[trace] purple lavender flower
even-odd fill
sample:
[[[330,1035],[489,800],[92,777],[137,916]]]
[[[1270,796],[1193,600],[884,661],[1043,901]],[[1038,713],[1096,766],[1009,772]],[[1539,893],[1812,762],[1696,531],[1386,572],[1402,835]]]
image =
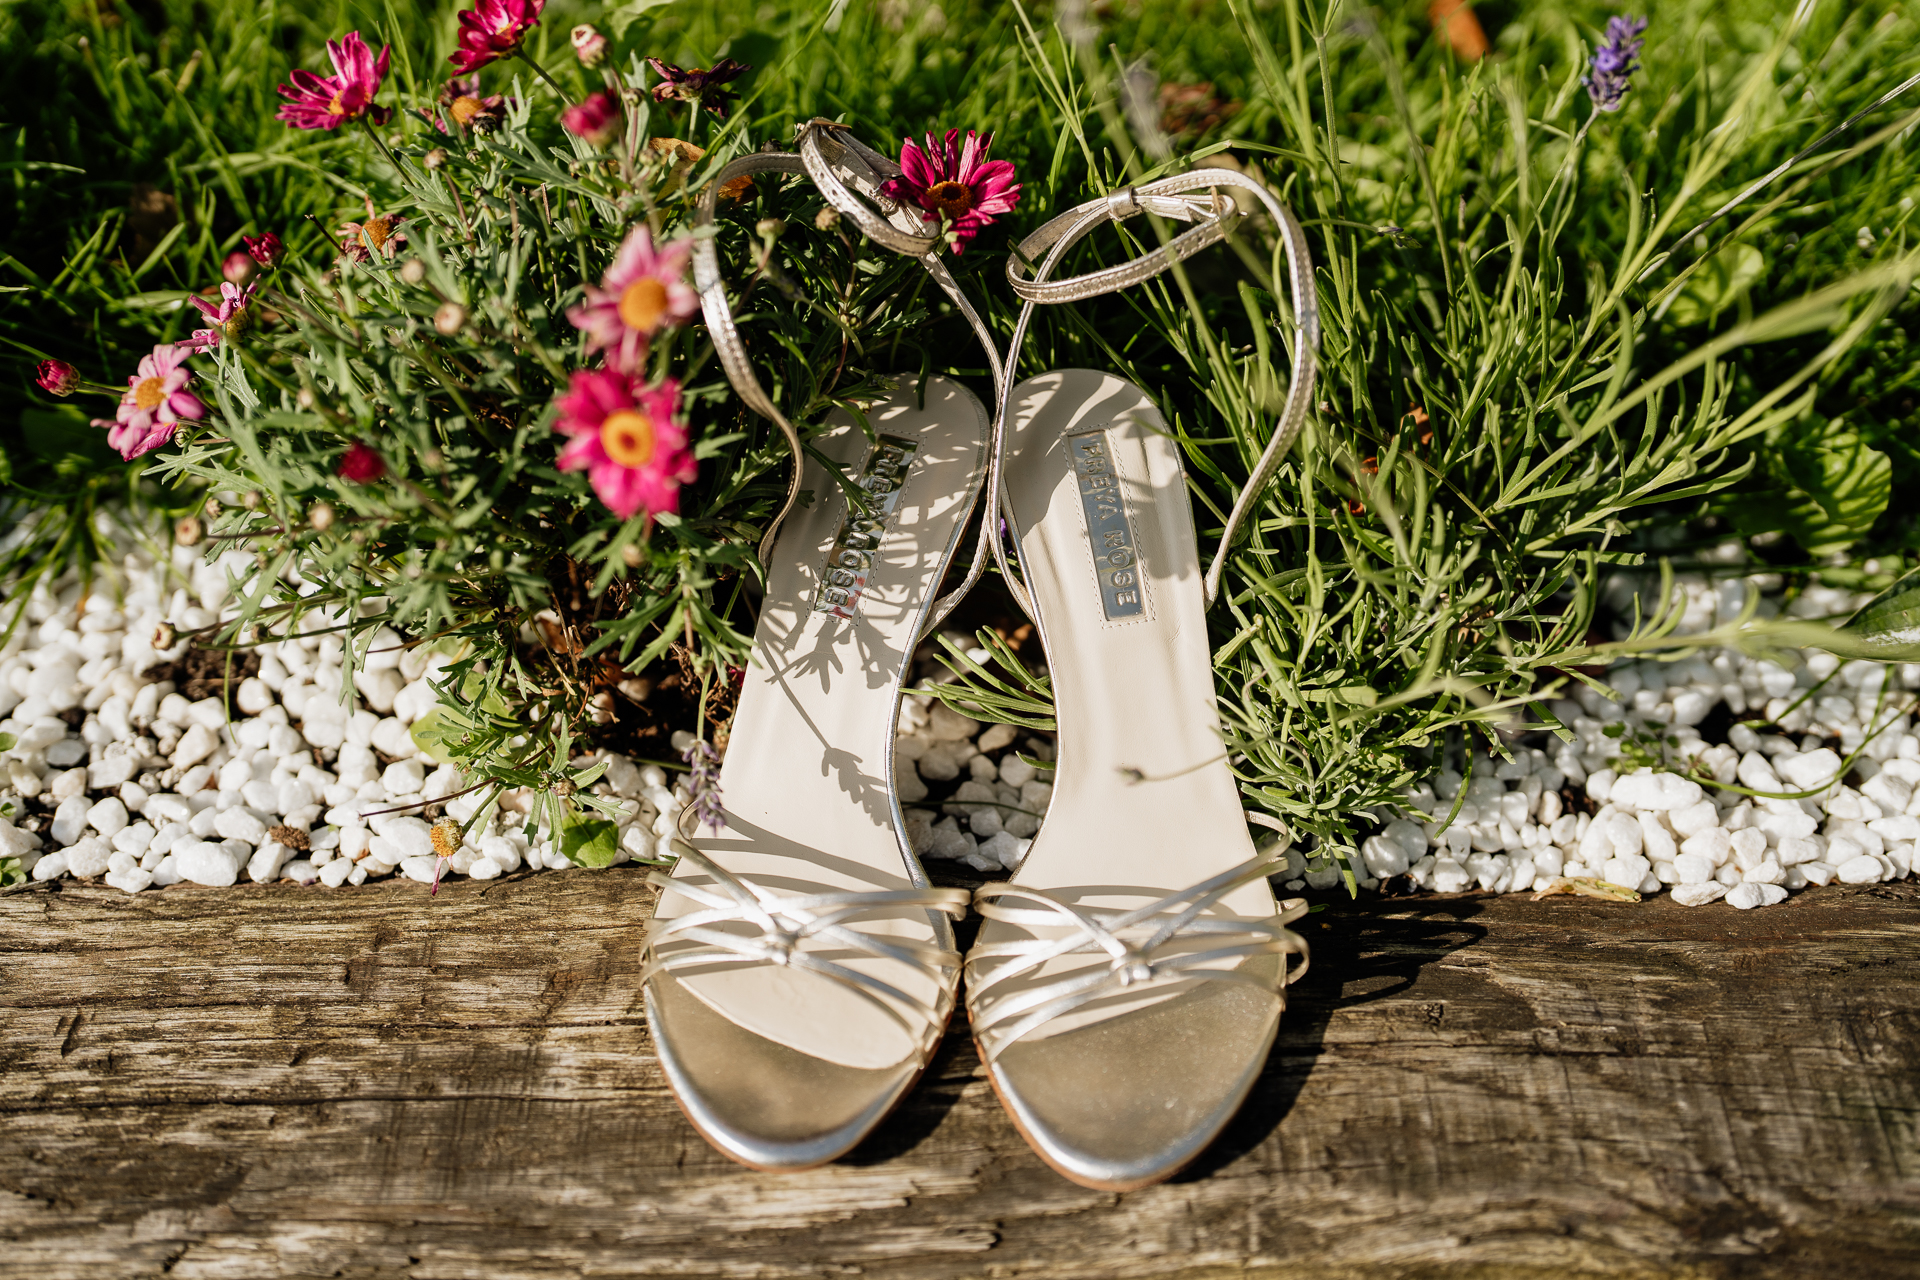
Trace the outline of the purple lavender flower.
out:
[[[1609,19],[1606,31],[1606,40],[1590,59],[1591,74],[1581,80],[1597,112],[1616,112],[1621,108],[1631,75],[1640,68],[1638,59],[1643,47],[1641,35],[1648,27],[1648,19],[1616,16]]]
[[[689,803],[699,821],[717,834],[724,824],[721,790],[719,758],[713,747],[704,740],[696,740],[682,754],[690,769],[686,782],[689,794]]]

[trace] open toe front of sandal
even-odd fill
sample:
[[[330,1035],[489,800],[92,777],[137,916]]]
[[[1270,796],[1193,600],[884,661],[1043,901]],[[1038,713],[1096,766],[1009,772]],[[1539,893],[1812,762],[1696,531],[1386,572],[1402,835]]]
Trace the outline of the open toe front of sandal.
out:
[[[801,1170],[829,1162],[850,1150],[893,1108],[917,1078],[921,1063],[916,1057],[887,1068],[851,1067],[806,1054],[746,1029],[715,1012],[669,973],[650,977],[644,996],[661,1066],[676,1100],[689,1120],[710,1143],[736,1161],[761,1170]]]

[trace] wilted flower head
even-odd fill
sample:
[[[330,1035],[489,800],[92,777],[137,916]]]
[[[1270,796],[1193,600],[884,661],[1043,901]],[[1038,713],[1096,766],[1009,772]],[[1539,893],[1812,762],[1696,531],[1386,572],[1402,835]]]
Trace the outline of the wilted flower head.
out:
[[[452,133],[449,124],[482,133],[494,132],[504,124],[508,107],[513,106],[513,101],[500,95],[481,95],[478,75],[466,77],[454,77],[444,83],[438,96],[441,112],[419,111],[419,115],[428,120],[442,133]]]
[[[729,102],[737,95],[721,87],[752,68],[731,59],[723,59],[708,69],[684,69],[657,58],[648,58],[647,62],[662,79],[650,90],[655,101],[661,103],[685,102],[697,104],[717,118],[726,118]]]
[[[56,396],[67,396],[79,389],[81,381],[78,369],[69,363],[56,359],[51,359],[39,363],[36,370],[36,383],[44,390]]]
[[[384,45],[377,59],[356,30],[339,42],[328,42],[327,49],[337,75],[325,78],[296,67],[290,74],[292,84],[278,86],[278,92],[289,101],[277,112],[277,118],[296,128],[330,130],[364,117],[376,124],[385,124],[391,117],[391,109],[374,106],[373,100],[389,67],[391,47]]]
[[[697,472],[684,427],[678,422],[679,384],[670,378],[651,388],[619,372],[602,369],[573,372],[570,391],[559,398],[555,429],[571,438],[557,459],[562,470],[587,470],[594,491],[614,514],[625,520],[644,509],[649,515],[677,511],[677,488],[693,480]]]
[[[386,466],[380,454],[363,442],[356,439],[349,445],[337,469],[337,476],[354,484],[367,483],[378,479],[386,473]]]
[[[540,18],[546,0],[478,0],[473,9],[463,11],[456,15],[460,28],[457,38],[459,48],[449,59],[460,72],[469,73],[484,65],[517,52],[524,37]]]
[[[212,328],[196,330],[191,338],[178,345],[190,351],[206,350],[216,346],[223,339],[236,342],[251,319],[248,307],[258,284],[248,284],[244,290],[229,280],[220,286],[220,301],[216,303],[197,296],[190,297],[188,301],[210,321]]]
[[[368,262],[376,256],[391,260],[407,242],[406,234],[397,229],[406,221],[404,217],[392,214],[382,215],[375,214],[369,201],[369,215],[364,223],[343,223],[340,229],[342,235],[343,261]]]
[[[1605,41],[1590,59],[1591,74],[1582,80],[1596,111],[1615,112],[1622,106],[1632,73],[1639,68],[1638,59],[1644,44],[1641,34],[1648,28],[1648,19],[1616,16],[1608,20]]]
[[[568,108],[561,114],[562,127],[596,147],[605,147],[617,139],[624,130],[625,115],[619,104],[606,92],[595,92],[579,104]]]
[[[242,236],[242,242],[247,252],[259,266],[269,269],[277,265],[284,255],[285,245],[275,233],[269,231],[258,237]]]
[[[581,24],[572,29],[570,37],[573,48],[580,63],[589,68],[597,66],[605,59],[607,39],[590,24]]]
[[[1013,181],[1015,170],[1010,162],[987,159],[992,138],[981,141],[971,129],[962,145],[958,129],[951,129],[940,142],[928,133],[924,150],[910,140],[904,144],[900,162],[903,174],[883,184],[881,193],[890,199],[917,204],[925,221],[948,224],[954,237],[956,253],[997,216],[1012,212],[1020,197],[1023,187]]]
[[[691,239],[680,238],[655,251],[648,228],[642,224],[629,233],[599,287],[587,286],[585,305],[568,310],[568,319],[587,335],[587,350],[603,352],[611,365],[627,372],[637,371],[651,336],[668,325],[683,323],[699,311],[699,296],[683,279],[691,249]]]
[[[163,446],[173,438],[180,420],[198,420],[206,415],[206,406],[186,388],[194,376],[183,365],[191,353],[179,346],[161,344],[139,362],[136,374],[128,378],[128,387],[113,422],[95,420],[93,425],[109,428],[109,444],[128,460]]]

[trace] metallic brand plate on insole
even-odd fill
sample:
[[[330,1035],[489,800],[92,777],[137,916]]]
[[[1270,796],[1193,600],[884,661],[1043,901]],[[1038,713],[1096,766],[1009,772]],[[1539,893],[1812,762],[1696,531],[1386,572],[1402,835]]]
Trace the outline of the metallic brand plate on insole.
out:
[[[1066,436],[1084,511],[1092,558],[1101,590],[1105,619],[1120,620],[1141,616],[1144,610],[1136,546],[1127,517],[1120,477],[1113,466],[1106,424]]]
[[[915,441],[882,434],[867,459],[858,483],[870,496],[869,510],[863,513],[850,503],[840,532],[822,570],[812,609],[842,618],[853,618],[870,580],[874,556],[878,553],[884,532],[895,511],[907,470],[920,445]]]

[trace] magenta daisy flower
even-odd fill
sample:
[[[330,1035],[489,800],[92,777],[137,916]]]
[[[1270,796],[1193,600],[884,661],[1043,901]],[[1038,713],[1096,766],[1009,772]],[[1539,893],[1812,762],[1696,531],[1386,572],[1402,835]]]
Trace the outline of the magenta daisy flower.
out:
[[[128,387],[113,422],[97,418],[92,425],[109,428],[109,444],[128,460],[166,445],[173,437],[180,420],[199,420],[207,414],[206,406],[191,392],[185,389],[194,375],[183,364],[191,353],[179,346],[161,344],[139,362],[136,374],[128,379]]]
[[[571,438],[557,459],[562,470],[587,470],[594,491],[614,514],[625,520],[644,509],[649,515],[677,511],[677,489],[695,478],[697,466],[687,445],[686,429],[676,419],[679,407],[679,384],[670,378],[650,387],[610,369],[573,372],[570,391],[557,400],[560,415],[554,429]]]
[[[191,353],[206,350],[218,345],[222,338],[236,340],[249,321],[248,306],[258,286],[257,282],[249,284],[243,289],[230,281],[221,284],[221,299],[218,304],[197,296],[188,299],[211,323],[213,328],[196,330],[191,338],[178,345]]]
[[[964,144],[959,144],[959,130],[950,129],[941,143],[928,133],[925,150],[910,140],[904,144],[900,161],[903,175],[886,181],[881,193],[891,199],[918,205],[926,221],[945,224],[951,231],[956,253],[995,217],[1011,212],[1021,196],[1022,185],[1013,181],[1015,170],[1010,162],[987,159],[992,137],[982,141],[969,129]]]
[[[478,0],[473,9],[460,12],[456,17],[460,28],[457,38],[459,49],[448,59],[463,74],[516,53],[526,35],[539,20],[547,0]]]
[[[373,100],[389,67],[391,46],[384,46],[376,59],[357,30],[338,42],[329,41],[326,48],[337,74],[332,77],[322,77],[298,68],[290,72],[291,85],[279,85],[276,90],[287,100],[276,116],[295,128],[331,130],[364,117],[376,124],[385,124],[391,117],[391,109],[374,106]]]
[[[587,335],[587,352],[604,352],[610,364],[624,372],[636,372],[652,335],[669,325],[683,323],[699,311],[699,296],[683,279],[691,248],[691,239],[680,238],[655,251],[648,228],[641,225],[628,234],[599,287],[587,286],[585,305],[568,310],[568,319]]]

